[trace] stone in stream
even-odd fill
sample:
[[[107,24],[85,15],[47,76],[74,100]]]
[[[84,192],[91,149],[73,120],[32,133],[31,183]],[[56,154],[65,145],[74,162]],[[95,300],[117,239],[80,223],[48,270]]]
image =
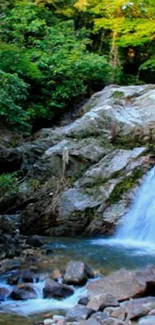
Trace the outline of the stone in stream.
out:
[[[98,312],[94,314],[89,318],[89,319],[80,323],[80,325],[97,325],[104,324],[104,323],[108,318],[107,314],[103,312]]]
[[[107,325],[126,325],[130,324],[125,321],[115,318],[110,317],[103,322],[100,324]]]
[[[72,308],[67,312],[66,316],[66,320],[69,321],[77,321],[84,320],[90,317],[93,312],[93,310],[84,306],[80,305],[76,305],[76,306]]]
[[[86,306],[87,305],[89,301],[88,297],[82,297],[84,298],[80,298],[78,302],[78,304],[80,304]]]
[[[85,263],[78,261],[70,261],[67,265],[66,271],[64,277],[63,282],[69,284],[81,285],[85,284],[88,278],[93,277],[94,277],[94,275],[92,271]]]
[[[61,271],[59,270],[61,269],[55,268],[50,274],[50,278],[56,281],[57,281],[62,278],[63,275]]]
[[[126,317],[125,310],[120,306],[118,307],[106,307],[104,310],[104,311],[109,317],[116,318],[120,320],[125,320],[125,315]]]
[[[132,299],[128,301],[123,302],[121,305],[125,312],[127,316],[127,318],[132,320],[135,319],[139,318],[139,317],[147,315],[152,310],[155,308],[155,297],[145,297],[147,298]]]
[[[128,325],[130,324],[125,321],[125,322],[122,320],[115,318],[110,317],[104,318],[103,316],[103,319],[98,319],[94,317],[93,318],[94,314],[92,317],[87,320],[83,322],[79,322],[81,323],[77,325]]]
[[[0,287],[0,301],[4,301],[10,294],[10,290],[8,288],[4,287]]]
[[[28,270],[24,270],[20,275],[20,280],[23,282],[27,283],[31,283],[38,282],[39,280],[39,279],[38,275]]]
[[[43,292],[44,298],[49,298],[62,299],[71,296],[74,292],[74,290],[73,289],[66,285],[60,284],[51,279],[47,279],[44,287]]]
[[[19,284],[21,285],[17,285],[13,290],[11,294],[12,295],[10,295],[13,300],[22,300],[35,299],[37,298],[37,294],[35,290],[32,285],[28,284]]]
[[[80,325],[101,325],[101,322],[99,322],[95,319],[91,318],[87,320],[80,323]]]
[[[18,271],[9,276],[8,280],[7,278],[7,283],[10,285],[17,285],[19,280],[20,274],[20,272]]]
[[[102,310],[106,307],[111,307],[109,306],[116,307],[119,305],[119,304],[117,299],[111,294],[100,294],[96,295],[90,295],[89,301],[87,307],[91,308],[96,311],[101,310]]]
[[[44,243],[44,242],[43,238],[37,235],[31,235],[33,236],[29,236],[27,239],[27,244],[34,247],[41,247]]]

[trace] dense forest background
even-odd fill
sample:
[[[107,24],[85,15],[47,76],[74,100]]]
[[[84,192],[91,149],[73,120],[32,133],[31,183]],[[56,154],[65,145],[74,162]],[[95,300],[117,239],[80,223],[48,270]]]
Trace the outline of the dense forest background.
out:
[[[102,89],[105,85],[113,83],[124,85],[147,83],[155,83],[155,5],[154,0],[135,0],[131,1],[123,0],[10,0],[1,0],[0,7],[0,18],[1,22],[0,37],[0,117],[1,123],[17,128],[26,134],[61,118],[64,112],[70,111],[77,107],[94,92]]]

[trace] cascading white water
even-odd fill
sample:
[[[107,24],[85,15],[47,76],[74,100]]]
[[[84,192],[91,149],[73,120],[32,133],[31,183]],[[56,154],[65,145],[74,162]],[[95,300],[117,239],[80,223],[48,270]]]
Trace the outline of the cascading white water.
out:
[[[36,290],[38,297],[35,299],[31,299],[23,301],[20,300],[16,302],[11,299],[8,299],[3,302],[0,302],[0,313],[6,312],[12,312],[16,313],[20,315],[29,315],[31,314],[44,312],[50,310],[67,310],[75,306],[80,298],[86,296],[87,296],[87,291],[85,286],[80,288],[76,289],[73,295],[62,300],[61,301],[56,299],[50,298],[44,299],[43,296],[43,288],[45,283],[46,282],[42,281],[34,284],[34,289]],[[12,287],[3,283],[0,282],[0,286],[1,285],[5,288],[10,289],[10,293],[12,291]]]
[[[145,178],[134,201],[128,214],[125,216],[123,224],[117,231],[115,238],[119,240],[127,240],[137,242],[142,242],[143,244],[148,243],[155,245],[155,167],[153,167],[148,173]]]

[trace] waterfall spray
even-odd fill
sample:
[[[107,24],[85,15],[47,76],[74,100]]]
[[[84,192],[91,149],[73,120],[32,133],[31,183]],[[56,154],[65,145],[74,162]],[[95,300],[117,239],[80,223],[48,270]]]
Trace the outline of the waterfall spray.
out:
[[[128,240],[139,241],[139,242],[155,244],[155,167],[153,167],[148,173],[145,178],[133,203],[129,212],[125,217],[124,221],[122,226],[120,226],[116,233],[116,239],[124,240]]]

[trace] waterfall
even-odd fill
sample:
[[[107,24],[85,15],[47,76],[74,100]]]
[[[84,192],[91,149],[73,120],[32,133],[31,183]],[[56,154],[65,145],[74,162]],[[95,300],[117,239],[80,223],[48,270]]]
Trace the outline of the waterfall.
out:
[[[135,241],[139,242],[155,244],[155,166],[146,175],[137,195],[135,198],[130,210],[127,214],[124,219],[123,225],[117,230],[115,238],[119,240],[124,240]]]

